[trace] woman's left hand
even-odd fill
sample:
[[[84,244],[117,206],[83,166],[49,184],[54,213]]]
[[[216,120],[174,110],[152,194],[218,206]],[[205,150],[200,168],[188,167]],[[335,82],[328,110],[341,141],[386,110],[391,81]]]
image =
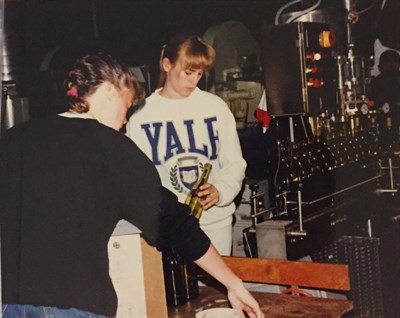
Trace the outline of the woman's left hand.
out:
[[[219,192],[215,186],[209,183],[206,183],[200,187],[200,191],[196,194],[200,197],[201,201],[200,201],[204,209],[206,210],[210,208],[219,202]]]

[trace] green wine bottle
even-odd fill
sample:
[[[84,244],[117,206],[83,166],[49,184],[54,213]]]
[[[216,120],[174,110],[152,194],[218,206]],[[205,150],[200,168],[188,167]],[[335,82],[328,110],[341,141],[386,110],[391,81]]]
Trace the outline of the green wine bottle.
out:
[[[191,211],[191,215],[192,215],[199,220],[203,211],[203,207],[197,194],[200,190],[200,186],[207,183],[210,174],[212,169],[212,165],[210,163],[206,163],[205,165],[204,163],[203,171],[200,177],[187,196],[185,202],[185,204],[189,206]]]
[[[163,265],[164,281],[166,296],[167,306],[179,306],[184,304],[189,300],[188,295],[186,277],[185,273],[183,271],[184,261],[174,249],[170,248],[162,250],[162,261]]]

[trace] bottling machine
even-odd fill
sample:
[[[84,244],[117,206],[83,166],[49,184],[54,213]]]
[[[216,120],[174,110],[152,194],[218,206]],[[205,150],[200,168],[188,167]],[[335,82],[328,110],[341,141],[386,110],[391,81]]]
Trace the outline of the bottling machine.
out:
[[[295,260],[310,256],[315,261],[349,263],[353,287],[350,297],[355,301],[355,314],[373,313],[371,317],[381,317],[383,313],[382,279],[381,275],[382,263],[394,263],[385,256],[379,260],[379,245],[383,244],[379,227],[383,219],[390,219],[392,231],[398,229],[399,216],[396,211],[398,184],[397,172],[399,133],[393,125],[397,104],[391,100],[379,106],[370,96],[371,70],[374,57],[358,55],[352,36],[352,28],[359,18],[353,3],[347,1],[341,9],[319,8],[320,0],[315,5],[303,11],[277,14],[275,25],[262,26],[260,47],[244,45],[244,41],[238,41],[240,50],[236,50],[232,43],[226,44],[233,52],[246,51],[247,57],[233,57],[232,63],[221,69],[221,78],[216,74],[212,89],[229,104],[237,120],[243,153],[248,164],[245,192],[236,214],[236,227],[234,231],[234,254],[251,257],[284,258]],[[255,121],[254,108],[248,106],[251,98],[255,99],[255,105],[267,110],[271,120],[265,133]],[[214,27],[211,41],[216,49],[223,47],[221,36]],[[262,106],[260,90],[254,95],[255,82],[265,91],[266,101]],[[236,112],[239,103],[246,104],[244,117]]]

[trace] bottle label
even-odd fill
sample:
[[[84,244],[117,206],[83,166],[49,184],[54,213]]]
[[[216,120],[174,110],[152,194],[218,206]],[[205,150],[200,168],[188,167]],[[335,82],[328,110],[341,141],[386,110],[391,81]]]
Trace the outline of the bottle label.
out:
[[[201,198],[196,194],[200,191],[200,187],[208,182],[208,179],[212,169],[212,165],[208,163],[207,162],[204,166],[202,174],[187,196],[185,202],[185,204],[189,206],[191,211],[191,214],[198,219],[200,218],[203,210],[203,207],[201,203]]]

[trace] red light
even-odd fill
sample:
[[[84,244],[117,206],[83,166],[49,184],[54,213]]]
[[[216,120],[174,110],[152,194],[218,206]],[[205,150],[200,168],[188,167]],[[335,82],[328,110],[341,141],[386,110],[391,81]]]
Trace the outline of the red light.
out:
[[[314,73],[318,73],[320,70],[320,68],[315,66],[311,68],[311,72]]]
[[[317,88],[321,87],[323,83],[322,82],[322,81],[316,78],[310,78],[308,81],[307,86]]]

